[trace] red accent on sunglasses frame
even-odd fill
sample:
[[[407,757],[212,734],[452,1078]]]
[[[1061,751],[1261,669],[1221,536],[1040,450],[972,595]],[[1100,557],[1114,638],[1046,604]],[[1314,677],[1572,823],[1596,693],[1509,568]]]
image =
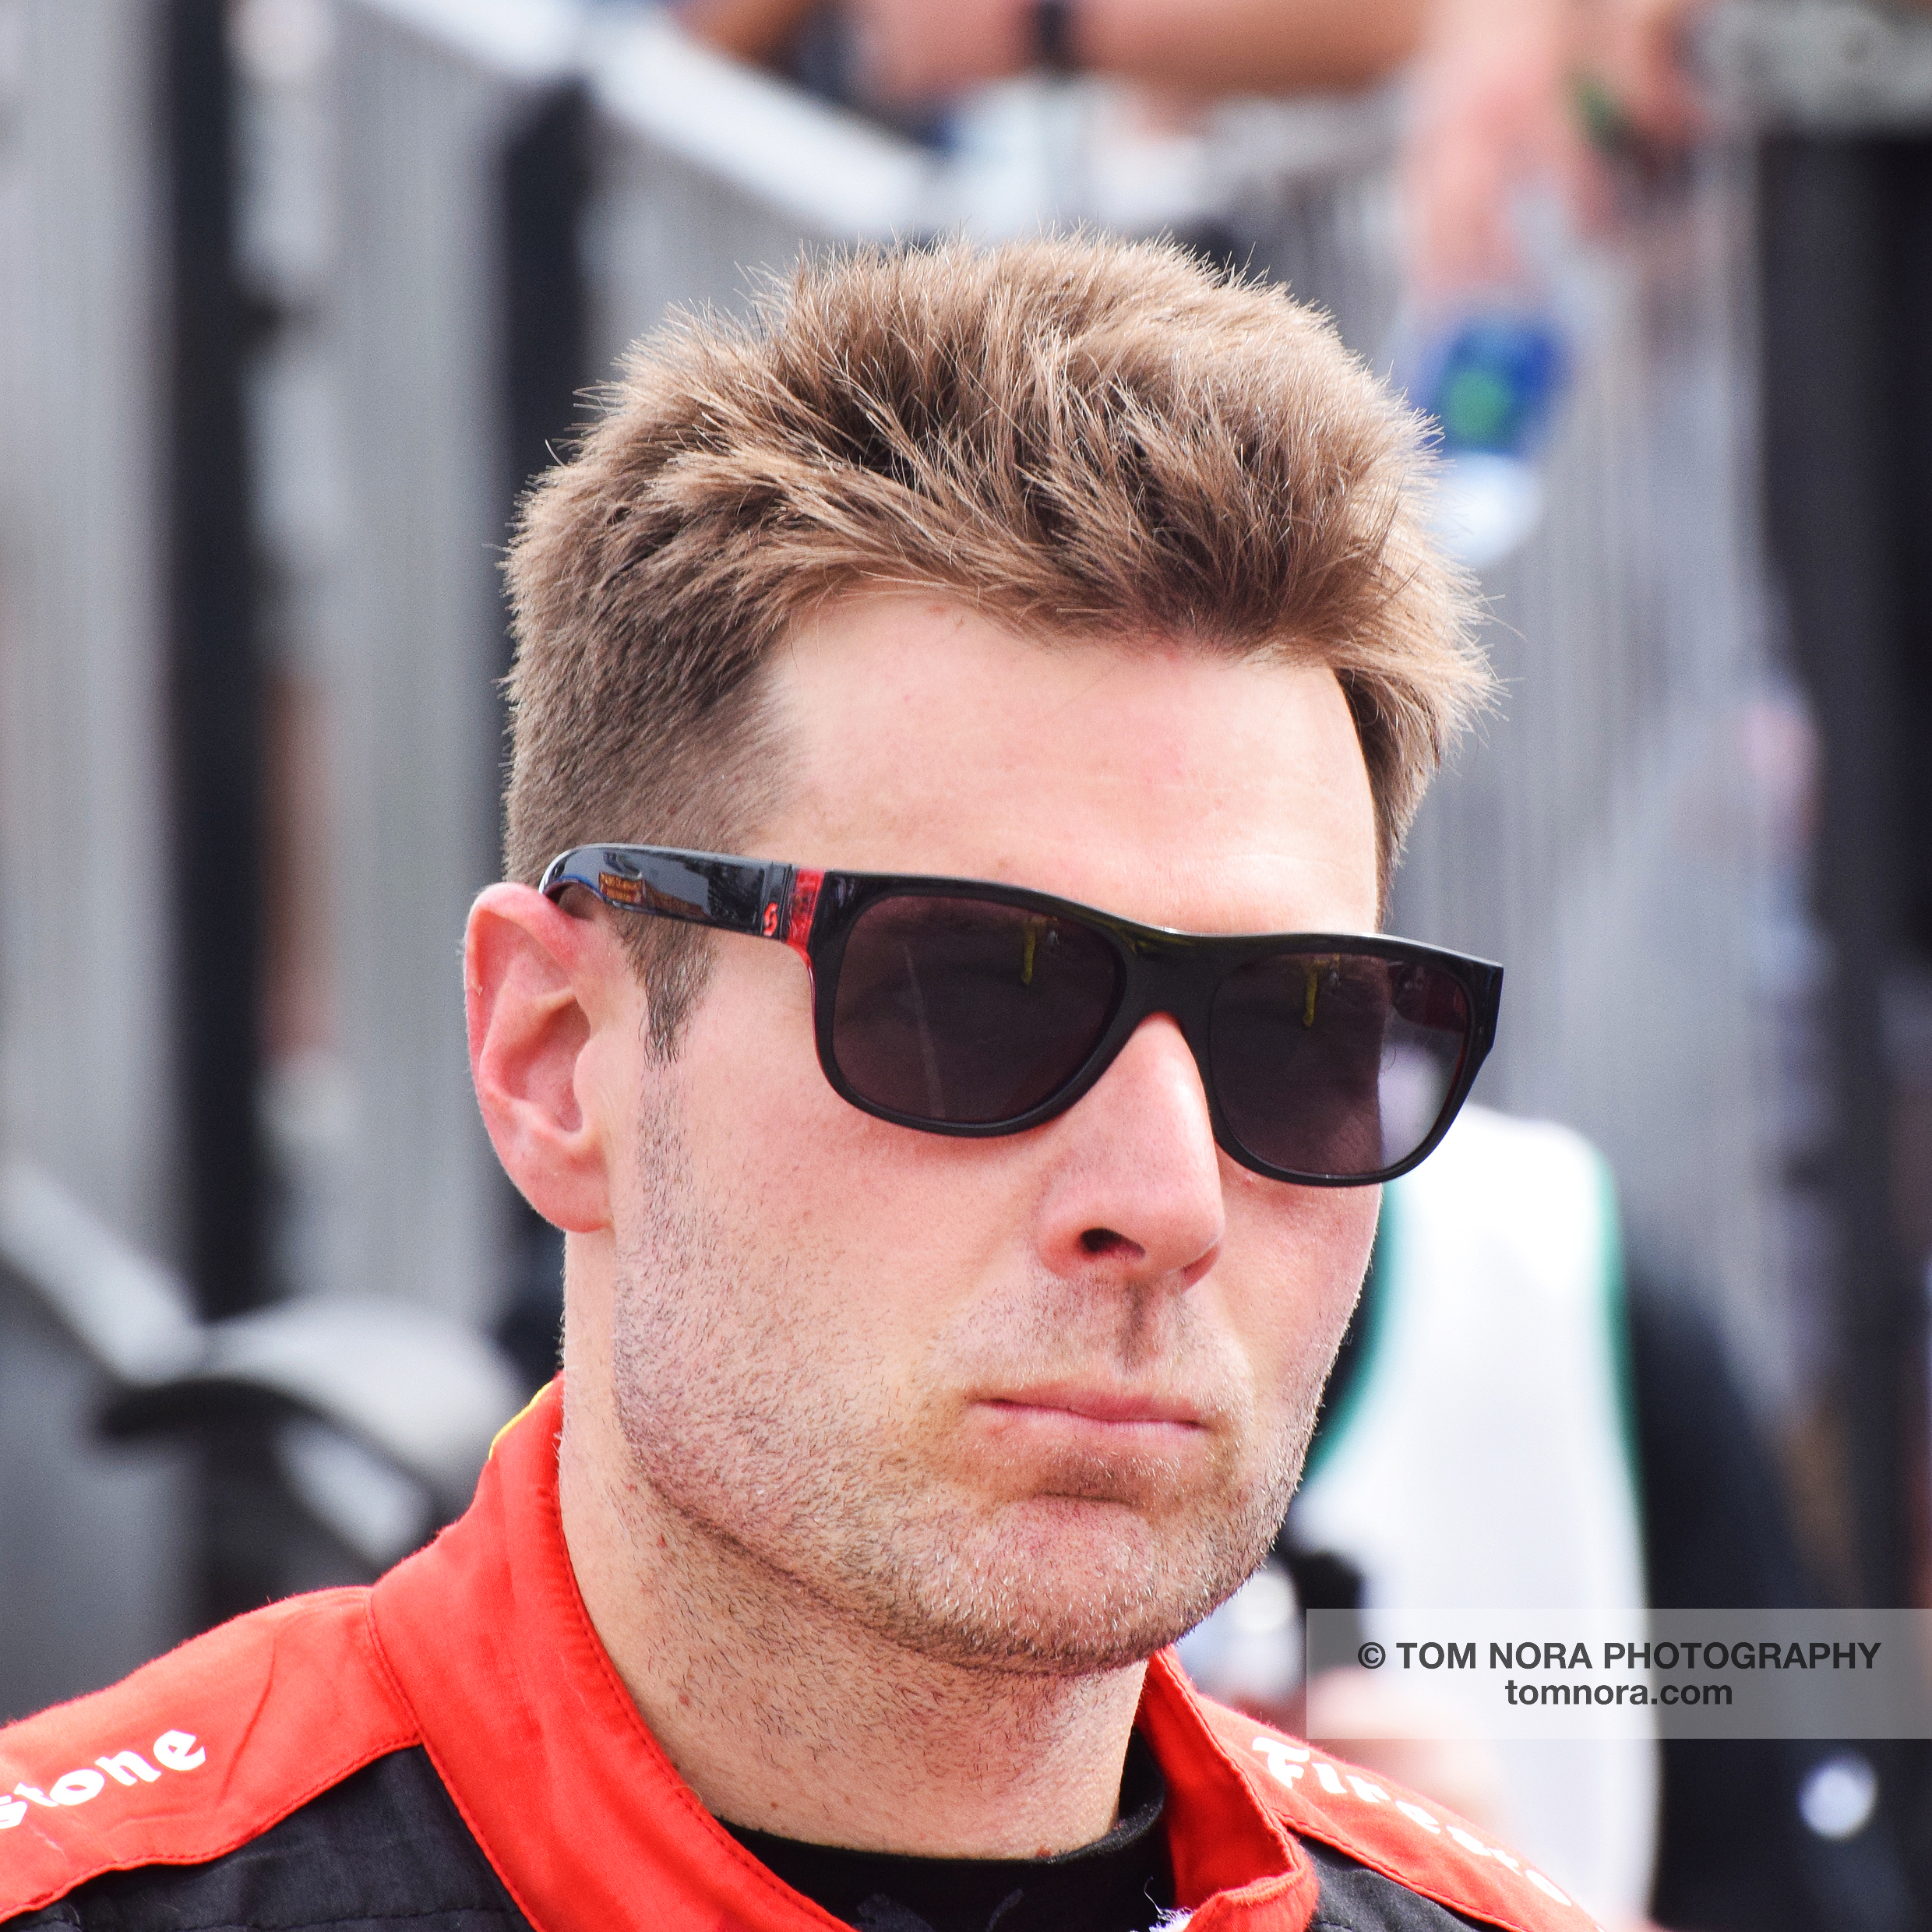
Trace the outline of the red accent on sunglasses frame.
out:
[[[784,942],[810,965],[808,943],[816,908],[825,874],[821,869],[800,868],[795,876]]]

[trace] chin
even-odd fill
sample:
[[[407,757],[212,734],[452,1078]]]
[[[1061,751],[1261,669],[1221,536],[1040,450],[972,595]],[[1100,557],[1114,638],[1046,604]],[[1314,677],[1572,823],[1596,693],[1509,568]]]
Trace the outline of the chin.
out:
[[[868,1622],[905,1647],[944,1661],[1029,1674],[1077,1675],[1120,1669],[1141,1662],[1189,1631],[1249,1575],[1265,1553],[1278,1520],[1271,1504],[1215,1517],[1205,1512],[1158,1525],[1121,1507],[1049,1497],[1001,1511],[996,1520],[919,1539],[923,1550],[900,1549],[900,1561],[869,1578]]]

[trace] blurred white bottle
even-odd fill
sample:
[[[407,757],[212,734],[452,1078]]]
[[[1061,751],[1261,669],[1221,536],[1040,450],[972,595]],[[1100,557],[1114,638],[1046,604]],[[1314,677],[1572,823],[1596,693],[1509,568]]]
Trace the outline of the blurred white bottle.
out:
[[[1407,311],[1398,323],[1393,356],[1395,375],[1412,403],[1438,425],[1443,471],[1432,521],[1437,537],[1458,561],[1479,573],[1504,560],[1529,538],[1541,522],[1545,499],[1542,456],[1586,343],[1598,330],[1616,278],[1609,256],[1579,236],[1563,198],[1546,188],[1525,188],[1512,200],[1510,224],[1521,268],[1509,280],[1437,295]]]
[[[1426,338],[1417,361],[1410,397],[1439,425],[1443,463],[1432,521],[1436,534],[1452,556],[1479,573],[1501,561],[1525,542],[1541,521],[1545,497],[1538,458],[1553,411],[1568,379],[1570,353],[1564,333],[1549,311],[1489,304],[1460,312]]]

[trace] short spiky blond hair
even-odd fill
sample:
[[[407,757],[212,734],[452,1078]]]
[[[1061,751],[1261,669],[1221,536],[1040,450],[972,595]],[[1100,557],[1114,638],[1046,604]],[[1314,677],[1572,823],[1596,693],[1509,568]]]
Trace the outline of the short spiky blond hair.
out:
[[[1174,246],[1064,238],[1010,245],[864,250],[807,262],[743,324],[686,319],[638,345],[576,454],[531,491],[507,565],[517,640],[506,834],[509,875],[532,882],[559,849],[618,838],[729,848],[770,801],[739,775],[769,763],[747,756],[765,729],[758,673],[788,628],[831,597],[871,589],[940,594],[1024,631],[1181,636],[1215,647],[1331,666],[1352,705],[1375,799],[1383,880],[1444,747],[1488,694],[1488,674],[1472,642],[1468,586],[1426,540],[1422,522],[1430,467],[1419,420],[1344,350],[1331,326],[1279,289],[1214,272]],[[638,921],[641,964],[674,936]]]

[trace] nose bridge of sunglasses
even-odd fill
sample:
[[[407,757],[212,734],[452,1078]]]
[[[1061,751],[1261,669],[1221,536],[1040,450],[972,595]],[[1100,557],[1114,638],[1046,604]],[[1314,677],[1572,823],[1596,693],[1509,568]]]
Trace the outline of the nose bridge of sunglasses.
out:
[[[1198,951],[1201,942],[1193,936],[1143,928],[1129,928],[1120,935],[1137,969],[1144,968],[1158,972],[1171,972],[1178,968],[1185,968]]]
[[[1148,989],[1159,988],[1165,996],[1193,996],[1208,987],[1230,967],[1240,943],[1215,936],[1141,929],[1123,934],[1134,977]]]
[[[1179,1030],[1195,1061],[1204,1086],[1208,1082],[1208,1026],[1215,986],[1225,963],[1216,957],[1218,949],[1195,936],[1141,929],[1122,935],[1131,966],[1123,1008],[1116,1023],[1116,1037],[1120,1046],[1149,1019],[1165,1016]]]

